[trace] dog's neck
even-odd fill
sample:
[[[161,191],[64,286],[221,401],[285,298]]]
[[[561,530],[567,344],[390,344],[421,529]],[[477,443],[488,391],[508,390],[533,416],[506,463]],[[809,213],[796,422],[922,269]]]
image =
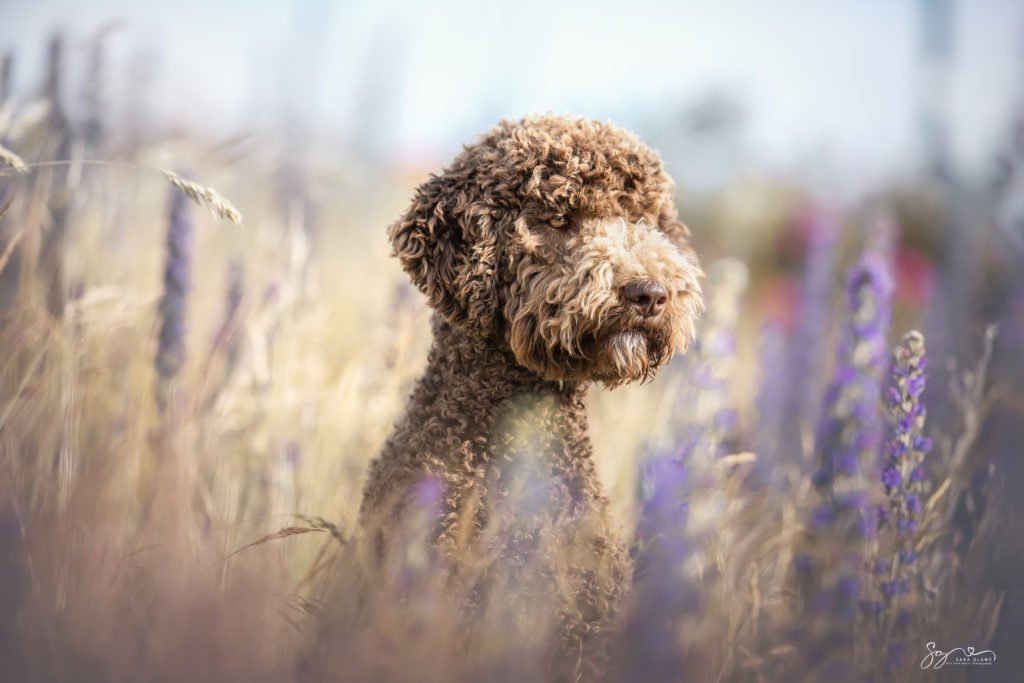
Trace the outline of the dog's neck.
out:
[[[511,351],[491,338],[482,337],[445,321],[435,314],[433,321],[433,340],[424,374],[417,382],[406,413],[385,448],[402,453],[401,457],[416,460],[426,457],[463,472],[495,457],[502,462],[523,462],[523,456],[544,455],[548,467],[563,473],[582,491],[583,471],[590,468],[591,445],[589,440],[585,400],[588,383],[547,381],[517,363]]]
[[[490,338],[479,337],[434,316],[433,339],[425,371],[417,381],[404,414],[384,444],[365,491],[363,507],[371,510],[408,483],[403,477],[408,473],[445,471],[445,477],[466,477],[487,462],[510,463],[528,462],[558,473],[577,497],[589,489],[596,497],[598,489],[587,484],[593,477],[591,457],[593,448],[588,436],[585,400],[588,383],[546,381],[516,362],[513,354]]]
[[[428,359],[427,376],[440,377],[463,386],[481,389],[480,393],[473,397],[478,402],[502,402],[515,397],[528,395],[558,397],[565,399],[584,398],[589,382],[543,380],[534,372],[520,365],[506,344],[496,344],[493,339],[483,337],[448,322],[435,313],[432,319],[433,340]]]

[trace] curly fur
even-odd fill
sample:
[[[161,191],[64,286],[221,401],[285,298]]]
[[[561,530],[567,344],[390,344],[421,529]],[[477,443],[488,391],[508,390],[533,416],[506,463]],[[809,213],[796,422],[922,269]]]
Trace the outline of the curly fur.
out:
[[[702,307],[699,266],[673,202],[673,185],[656,154],[625,132],[608,124],[575,118],[546,116],[503,122],[463,151],[447,169],[418,188],[409,211],[389,228],[390,239],[401,265],[434,308],[433,341],[426,372],[414,389],[408,408],[370,469],[361,510],[363,524],[373,528],[379,551],[387,554],[388,531],[409,502],[411,488],[426,474],[446,483],[445,504],[438,531],[438,546],[452,550],[466,538],[483,538],[499,516],[514,533],[489,538],[508,565],[521,567],[550,552],[550,538],[559,538],[562,567],[563,594],[574,596],[560,605],[564,636],[570,644],[606,627],[629,581],[629,559],[608,517],[607,500],[594,468],[584,401],[588,385],[596,381],[610,387],[647,380],[694,336],[694,321]],[[643,280],[658,281],[669,294],[663,312],[655,317],[642,315],[622,298],[626,285]]]

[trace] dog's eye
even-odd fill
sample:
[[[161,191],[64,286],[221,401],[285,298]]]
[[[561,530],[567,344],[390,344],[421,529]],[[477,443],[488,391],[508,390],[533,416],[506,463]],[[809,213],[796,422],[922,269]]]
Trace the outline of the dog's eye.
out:
[[[551,227],[556,228],[561,228],[566,226],[568,222],[567,217],[563,214],[558,214],[548,219],[548,223]]]

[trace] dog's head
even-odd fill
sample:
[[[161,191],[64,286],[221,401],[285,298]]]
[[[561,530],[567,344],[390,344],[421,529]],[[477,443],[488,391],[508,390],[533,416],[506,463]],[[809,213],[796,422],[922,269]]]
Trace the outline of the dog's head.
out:
[[[412,280],[444,318],[478,335],[490,336],[509,347],[520,364],[549,380],[598,380],[610,386],[649,379],[677,350],[684,351],[693,336],[695,319],[702,308],[699,262],[688,244],[688,230],[678,219],[673,200],[673,185],[656,154],[624,131],[607,124],[574,118],[547,116],[501,123],[475,144],[465,148],[445,171],[419,186],[409,212],[388,230],[396,253]]]

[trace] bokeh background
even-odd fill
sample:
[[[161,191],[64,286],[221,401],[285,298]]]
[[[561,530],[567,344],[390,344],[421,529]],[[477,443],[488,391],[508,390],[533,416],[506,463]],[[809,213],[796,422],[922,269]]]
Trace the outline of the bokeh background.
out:
[[[1012,1],[816,3],[814,7],[782,0],[760,3],[638,2],[628,7],[615,3],[435,3],[221,2],[141,3],[100,0],[88,3],[50,2],[3,4],[4,45],[19,55],[15,83],[19,94],[29,94],[46,65],[42,42],[56,30],[67,33],[69,79],[87,74],[89,42],[105,29],[105,90],[113,120],[154,133],[173,128],[216,138],[246,133],[279,135],[281,127],[300,129],[317,140],[316,153],[332,163],[372,160],[397,166],[435,163],[502,117],[547,110],[614,119],[653,138],[719,119],[721,139],[702,155],[665,149],[672,170],[689,184],[718,187],[737,173],[766,168],[840,173],[858,187],[919,168],[924,157],[922,119],[940,115],[957,167],[982,171],[1013,116],[1019,81],[1021,7]],[[79,83],[68,92],[68,107],[81,105],[83,86]],[[720,146],[720,159],[701,158]],[[139,110],[124,111],[129,99]]]
[[[733,417],[722,447],[757,458],[748,470],[792,497],[815,457],[815,432],[843,332],[848,268],[866,251],[880,256],[894,281],[887,346],[913,327],[925,332],[931,359],[927,430],[937,445],[930,469],[936,483],[949,480],[942,531],[950,553],[973,554],[961,602],[999,600],[971,642],[990,644],[1000,657],[999,676],[1023,671],[1024,596],[1020,504],[1024,337],[1024,4],[1010,0],[619,2],[198,2],[0,0],[0,143],[30,163],[71,162],[0,175],[0,471],[2,604],[10,608],[0,620],[9,662],[35,662],[43,678],[79,670],[109,680],[148,670],[154,681],[217,671],[220,679],[278,677],[309,637],[308,618],[337,540],[352,534],[362,477],[426,358],[429,313],[390,257],[384,228],[402,212],[415,186],[501,118],[548,112],[575,114],[619,123],[659,151],[678,186],[679,209],[710,272],[711,331],[729,335],[730,359],[681,359],[653,385],[595,392],[591,399],[599,466],[618,514],[630,525],[642,512],[638,464],[685,441],[700,411],[693,366],[714,367],[716,397]],[[171,169],[226,196],[244,214],[244,228],[220,221],[182,200],[153,169]],[[768,603],[786,604],[782,560],[764,580]],[[768,547],[769,532],[737,513],[735,536]],[[306,529],[230,556],[242,546],[284,528]],[[731,676],[750,663],[731,650],[719,663]],[[986,376],[978,372],[990,326],[996,326]],[[730,566],[750,559],[721,550]],[[924,637],[907,644],[915,659]]]

